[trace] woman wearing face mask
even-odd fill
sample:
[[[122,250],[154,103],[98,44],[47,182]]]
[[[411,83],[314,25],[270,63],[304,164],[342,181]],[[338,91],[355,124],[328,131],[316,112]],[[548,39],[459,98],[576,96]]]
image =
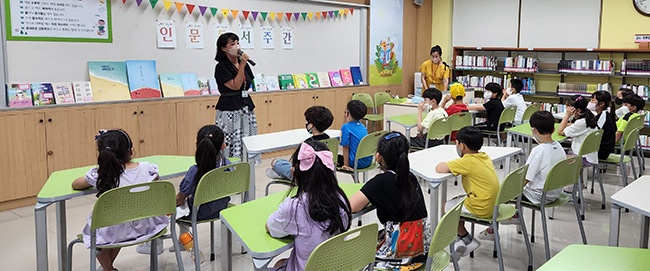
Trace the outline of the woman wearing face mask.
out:
[[[486,111],[487,119],[485,122],[474,125],[482,130],[487,130],[496,131],[501,113],[504,109],[501,99],[502,92],[502,88],[499,84],[493,83],[488,83],[484,88],[484,96],[485,104],[468,104],[467,106],[469,110]]]
[[[621,106],[623,103],[623,98],[635,93],[633,91],[627,88],[623,87],[622,87],[617,91],[617,96],[614,100],[615,104],[619,106],[620,106],[615,112],[616,118],[619,119],[626,115],[625,114],[629,113],[629,109],[625,106]]]
[[[446,91],[449,85],[450,69],[447,64],[442,61],[442,51],[441,46],[437,45],[431,48],[430,53],[431,58],[425,61],[420,65],[419,69],[422,74],[421,78],[422,82],[423,89],[434,87],[441,91]]]
[[[571,149],[570,155],[577,155],[584,141],[588,135],[597,129],[597,120],[591,111],[587,109],[589,103],[590,103],[588,99],[582,96],[576,96],[572,98],[568,104],[565,115],[558,129],[558,134],[572,138]],[[597,152],[588,154],[584,155],[583,160],[583,166],[590,166],[593,164],[598,164]],[[570,120],[573,116],[573,120],[571,123]]]
[[[257,123],[254,111],[255,106],[248,94],[249,89],[254,76],[250,66],[246,64],[249,57],[246,53],[239,54],[239,39],[237,35],[233,33],[225,33],[220,35],[217,41],[217,51],[215,59],[218,63],[215,68],[215,77],[220,95],[221,95],[216,105],[216,125],[220,127],[224,132],[227,145],[224,155],[228,157],[242,157],[242,137],[244,137],[257,134]]]
[[[588,110],[596,112],[595,120],[597,120],[597,124],[599,128],[603,129],[603,133],[598,154],[598,159],[606,159],[610,154],[614,152],[615,145],[616,127],[615,123],[610,113],[606,111],[608,105],[611,101],[611,96],[609,92],[603,91],[596,91],[591,96],[590,102],[587,107]]]

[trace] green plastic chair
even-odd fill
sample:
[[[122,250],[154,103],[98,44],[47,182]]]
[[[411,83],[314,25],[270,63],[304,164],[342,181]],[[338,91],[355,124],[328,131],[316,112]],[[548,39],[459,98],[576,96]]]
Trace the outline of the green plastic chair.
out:
[[[591,153],[598,152],[603,133],[603,130],[596,130],[589,134],[584,140],[578,153],[581,157]],[[592,179],[595,179],[597,173],[600,181],[602,201],[601,205],[601,209],[605,209],[605,194],[602,181],[602,177],[600,175],[600,170],[595,170],[598,168],[598,164],[594,164],[591,166],[592,170]],[[578,189],[579,196],[580,200],[581,210],[581,219],[585,220],[586,207],[584,201],[583,189]],[[579,179],[578,187],[582,188],[584,183],[583,176],[583,172],[584,168],[581,168]]]
[[[454,251],[454,242],[457,236],[457,230],[462,208],[464,201],[464,199],[455,206],[441,218],[432,236],[426,263],[425,271],[442,271],[447,267],[451,258],[455,270],[459,270],[457,261],[444,249],[448,247],[450,251]]]
[[[384,105],[386,103],[390,102],[392,97],[388,93],[384,92],[376,92],[374,95],[375,107],[377,111],[375,113],[379,114],[379,107]],[[382,114],[381,114],[382,116],[384,115]]]
[[[628,123],[623,133],[622,138],[624,139],[631,132],[636,128],[643,128],[644,126],[645,114],[636,115],[629,119]],[[644,154],[640,140],[638,139],[634,150],[637,154],[637,163],[641,166],[638,168],[642,169],[638,172],[642,172],[645,167]],[[622,146],[623,140],[621,140],[616,148],[618,150],[620,150]]]
[[[527,107],[522,117],[522,123],[527,122],[529,121],[532,114],[538,111],[540,111],[541,107],[541,104],[537,103],[533,103]]]
[[[373,100],[372,96],[366,93],[355,93],[352,97],[353,100],[358,100],[364,103],[368,108],[372,110],[372,113],[368,114],[367,113],[363,119],[367,120],[366,121],[366,127],[370,127],[367,122],[374,122],[383,121],[383,114],[379,114],[377,113],[377,109]]]
[[[151,241],[150,262],[150,270],[158,270],[157,253],[157,244],[153,240],[159,238],[171,238],[175,249],[176,259],[180,270],[184,270],[180,252],[180,244],[177,238],[176,229],[172,225],[170,235],[166,235],[166,228],[150,238],[136,242],[126,242],[118,244],[103,246],[96,246],[96,229],[128,222],[170,214],[170,220],[174,222],[176,213],[175,190],[173,183],[165,181],[150,182],[119,187],[105,192],[97,199],[93,209],[90,227],[91,235],[90,260],[90,270],[96,270],[96,259],[97,249],[108,249],[125,247]],[[68,244],[68,263],[67,270],[71,270],[72,256],[72,249],[74,244],[83,242],[81,234],[76,239]]]
[[[450,129],[452,133],[461,129],[468,126],[472,126],[472,120],[473,116],[471,113],[467,112],[459,112],[454,114],[453,114],[448,117],[448,121],[451,122],[451,127]],[[451,135],[449,138],[448,144],[451,143]]]
[[[541,211],[542,227],[543,225],[545,248],[546,256],[546,260],[551,259],[550,250],[545,208],[551,208],[563,205],[572,200],[583,243],[587,244],[586,237],[580,214],[575,191],[578,190],[577,185],[582,164],[582,156],[575,156],[558,162],[552,167],[547,176],[543,190],[541,204],[537,205],[530,202],[521,201],[522,207],[530,208],[532,210],[531,227],[531,242],[534,242],[535,220],[535,210]],[[560,193],[560,195],[555,201],[545,204],[547,192],[565,187],[572,184],[574,193],[570,196],[564,193]]]
[[[475,224],[479,224],[493,227],[495,239],[494,244],[493,257],[498,257],[499,270],[504,271],[503,259],[500,242],[499,227],[499,222],[509,219],[519,210],[519,213],[522,214],[521,205],[521,195],[525,185],[525,179],[528,168],[527,164],[509,173],[499,188],[495,202],[492,218],[486,219],[477,217],[469,213],[461,213],[461,219],[471,223],[471,233],[474,235]],[[522,215],[519,215],[519,222],[522,229],[529,257],[528,266],[528,270],[532,270],[532,263],[533,259],[532,252],[528,238],[524,221]],[[506,204],[512,200],[516,198],[516,207]],[[469,257],[473,257],[473,252],[471,252]]]
[[[378,225],[374,223],[359,227],[337,235],[330,238],[316,247],[309,257],[305,267],[305,271],[319,271],[342,270],[373,270],[375,259],[375,252],[377,240]]]
[[[510,125],[514,122],[517,108],[516,106],[509,106],[503,110],[500,116],[496,131],[485,130],[483,133],[488,136],[488,147],[490,144],[490,138],[494,135],[497,140],[497,146],[501,146],[501,141],[499,135],[506,131],[501,132],[502,127],[505,127],[506,125]]]
[[[363,182],[367,181],[367,172],[377,168],[377,164],[373,157],[377,151],[378,142],[381,136],[385,135],[388,131],[381,130],[369,134],[362,138],[357,148],[356,153],[355,159],[353,162],[353,172],[337,169],[341,172],[344,173],[352,174],[355,183],[359,183],[359,179],[358,174],[363,172]],[[358,168],[358,160],[367,157],[372,157],[372,162],[368,167],[361,169]]]
[[[447,136],[451,135],[451,130],[452,122],[447,120],[449,118],[441,118],[432,122],[430,126],[428,127],[428,131],[426,136],[425,147],[423,148],[415,146],[411,146],[411,150],[419,150],[428,148],[429,140],[443,138]]]
[[[198,247],[199,241],[199,237],[197,225],[210,222],[210,234],[211,246],[210,261],[215,261],[215,242],[214,238],[215,234],[214,225],[214,221],[219,220],[219,217],[203,220],[198,220],[197,217],[200,206],[202,205],[225,197],[243,193],[248,191],[250,178],[250,164],[247,162],[240,162],[216,168],[208,172],[200,179],[195,192],[194,197],[190,220],[180,219],[176,223],[191,224],[194,238],[193,247],[195,262],[195,270],[200,271],[200,251]]]
[[[607,159],[603,160],[599,160],[599,165],[603,164],[606,165],[613,165],[621,167],[623,185],[627,187],[628,181],[627,182],[628,175],[625,163],[630,162],[633,173],[633,176],[637,176],[632,155],[632,150],[636,148],[639,136],[639,132],[643,127],[631,127],[631,131],[629,131],[626,135],[624,131],[624,139],[621,143],[621,154],[610,154]],[[629,152],[628,156],[625,155],[626,152]],[[603,181],[599,179],[599,181]]]

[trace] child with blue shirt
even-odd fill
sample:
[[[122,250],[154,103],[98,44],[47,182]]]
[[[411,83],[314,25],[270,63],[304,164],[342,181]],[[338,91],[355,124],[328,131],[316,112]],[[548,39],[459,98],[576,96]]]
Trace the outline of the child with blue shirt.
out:
[[[338,160],[339,167],[344,170],[353,171],[354,163],[357,148],[362,138],[368,134],[365,126],[359,121],[367,114],[367,106],[360,101],[356,100],[352,100],[346,105],[345,116],[346,123],[341,127],[341,139],[340,144],[342,147],[342,154],[339,155]],[[368,167],[372,161],[372,156],[367,156],[369,157],[359,158],[357,168],[360,169]]]

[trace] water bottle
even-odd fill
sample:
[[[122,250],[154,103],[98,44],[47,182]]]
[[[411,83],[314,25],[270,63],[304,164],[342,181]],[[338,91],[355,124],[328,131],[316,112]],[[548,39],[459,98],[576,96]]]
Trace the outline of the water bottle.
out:
[[[195,261],[194,247],[193,236],[188,232],[183,232],[179,237],[179,241],[190,254],[193,261]],[[200,259],[200,263],[203,263],[205,260],[203,253],[199,250]]]

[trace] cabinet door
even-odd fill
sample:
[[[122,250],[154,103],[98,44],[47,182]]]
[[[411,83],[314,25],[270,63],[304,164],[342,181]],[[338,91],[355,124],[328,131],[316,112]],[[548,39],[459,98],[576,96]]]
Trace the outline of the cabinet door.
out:
[[[98,132],[95,125],[95,117],[93,109],[89,109],[77,110],[74,109],[70,110],[58,110],[45,113],[47,151],[48,175],[54,171],[96,164],[97,160],[97,150],[94,137]]]
[[[258,134],[262,134],[270,132],[271,122],[269,115],[269,98],[270,94],[252,94],[251,97],[256,108],[254,110],[257,119],[258,129]]]
[[[176,104],[176,115],[177,135],[178,155],[194,155],[196,147],[196,136],[199,129],[205,125],[214,124],[216,111],[215,110],[216,101],[212,99],[204,101],[184,102],[180,102]]]
[[[36,195],[41,189],[48,177],[47,168],[45,130],[44,117],[44,113],[21,113],[17,115],[12,115],[0,116],[0,139],[0,171],[3,177],[0,182],[2,189],[0,189],[0,202],[15,199],[27,197]]]
[[[305,122],[304,113],[306,109],[314,105],[316,95],[314,91],[306,91],[303,93],[297,93],[294,97],[294,106],[291,107],[295,110],[288,116],[293,120],[291,129],[304,128],[305,126]]]
[[[296,105],[294,97],[296,95],[288,95],[280,93],[276,93],[271,95],[268,99],[269,103],[268,117],[270,121],[269,132],[275,132],[293,129],[293,123],[295,118],[300,118],[302,115],[302,113],[298,115],[293,115]]]
[[[339,111],[337,107],[337,95],[336,91],[332,90],[323,90],[315,93],[315,105],[323,106],[329,109],[332,113],[334,117],[334,121],[330,127],[330,129],[340,129],[341,126],[335,125],[339,119],[343,118],[344,111]]]
[[[344,88],[336,90],[336,107],[332,111],[334,115],[334,122],[333,127],[341,127],[345,123],[345,119],[344,112],[346,108],[347,104],[352,98],[353,93],[355,88]]]
[[[139,114],[137,105],[133,104],[126,105],[116,105],[108,107],[95,108],[95,132],[101,129],[121,129],[127,132],[131,138],[133,142],[134,153],[135,157],[139,157],[139,145],[136,141],[139,139],[138,126],[138,118]]]
[[[154,155],[175,155],[177,152],[177,137],[176,114],[176,104],[171,102],[162,102],[160,103],[142,104],[138,106],[138,129],[139,137],[137,140],[139,144],[140,157]]]

